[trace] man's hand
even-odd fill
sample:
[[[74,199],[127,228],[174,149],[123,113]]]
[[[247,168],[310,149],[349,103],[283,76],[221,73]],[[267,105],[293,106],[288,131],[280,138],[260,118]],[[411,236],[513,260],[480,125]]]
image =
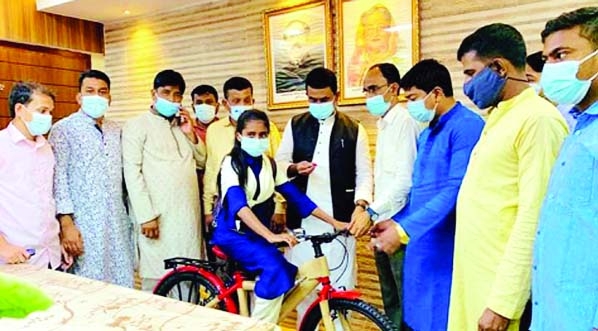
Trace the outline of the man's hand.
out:
[[[207,228],[208,230],[213,223],[214,219],[212,214],[211,213],[209,214],[205,214],[204,217],[204,222],[206,226],[206,230]]]
[[[189,111],[183,108],[180,108],[179,112],[180,118],[180,126],[182,131],[183,131],[190,141],[196,144],[198,143],[198,139],[193,130],[193,128],[196,124],[195,123],[195,119],[190,115]]]
[[[59,220],[61,229],[60,234],[61,244],[64,248],[67,253],[74,257],[80,256],[84,253],[84,249],[83,240],[80,232],[74,223],[71,215],[60,215]]]
[[[18,264],[27,262],[30,256],[28,252],[27,252],[25,248],[10,244],[6,242],[0,246],[0,258],[8,264]]]
[[[277,233],[281,233],[285,230],[286,224],[286,214],[274,214],[271,220],[271,231],[276,234]]]
[[[145,236],[150,239],[158,239],[159,237],[159,224],[158,217],[156,217],[156,218],[148,222],[142,224],[141,227],[141,233]]]
[[[316,164],[311,162],[306,161],[302,161],[297,163],[291,164],[289,168],[288,169],[288,177],[294,177],[298,175],[303,175],[307,176],[309,175],[315,170]]]
[[[354,237],[358,238],[362,236],[367,233],[371,225],[370,216],[361,206],[357,206],[354,211],[351,217],[351,221],[348,227],[348,229]]]
[[[510,320],[494,312],[488,308],[486,308],[478,322],[478,331],[503,331],[507,330]]]
[[[372,239],[369,245],[371,249],[375,249],[379,251],[382,251],[390,255],[394,254],[401,246],[400,237],[396,228],[396,225],[394,221],[389,219],[389,220],[382,221],[374,225],[370,231]]]

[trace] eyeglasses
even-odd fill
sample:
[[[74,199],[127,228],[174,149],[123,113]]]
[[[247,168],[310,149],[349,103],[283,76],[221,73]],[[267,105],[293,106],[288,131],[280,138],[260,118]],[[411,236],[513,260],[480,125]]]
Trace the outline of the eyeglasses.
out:
[[[389,86],[387,85],[389,84],[385,84],[383,85],[378,85],[380,86],[375,85],[371,85],[366,87],[361,91],[366,95],[371,94],[369,95],[377,93],[381,88]]]

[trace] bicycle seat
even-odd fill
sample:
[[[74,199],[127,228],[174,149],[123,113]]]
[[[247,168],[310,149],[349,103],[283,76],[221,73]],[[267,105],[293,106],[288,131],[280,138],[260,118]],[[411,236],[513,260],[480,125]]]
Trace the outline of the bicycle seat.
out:
[[[217,246],[216,245],[212,246],[212,249],[211,249],[215,256],[219,259],[226,261],[228,260],[228,256]]]

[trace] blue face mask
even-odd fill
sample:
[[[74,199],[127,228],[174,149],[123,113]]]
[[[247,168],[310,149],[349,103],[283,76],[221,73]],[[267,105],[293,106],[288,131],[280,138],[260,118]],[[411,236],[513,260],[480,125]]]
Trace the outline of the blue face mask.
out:
[[[470,79],[467,83],[465,83],[463,88],[464,92],[475,105],[480,109],[485,109],[491,106],[495,106],[498,102],[498,98],[502,92],[508,78],[501,77],[498,73],[487,66],[481,71]]]
[[[174,116],[179,110],[180,108],[180,103],[175,103],[162,98],[158,96],[157,96],[156,100],[154,104],[154,109],[161,115],[167,118]]]
[[[246,112],[245,111],[253,109],[253,106],[251,105],[233,105],[235,106],[230,106],[230,116],[234,121],[238,121],[238,120],[242,113]]]
[[[97,95],[90,95],[86,96],[81,96],[81,108],[83,112],[92,118],[97,119],[103,116],[106,112],[109,106],[108,99]]]
[[[386,102],[383,95],[377,95],[366,99],[366,107],[367,109],[372,115],[377,116],[381,116],[383,115],[389,110],[390,106],[390,102]]]
[[[420,122],[428,122],[432,121],[436,113],[435,108],[430,110],[425,105],[425,101],[430,95],[429,93],[426,97],[420,100],[412,101],[407,102],[407,109],[410,115],[416,120]]]
[[[581,60],[573,60],[554,63],[546,63],[543,68],[540,84],[546,97],[557,104],[579,104],[587,94],[593,81],[598,76],[598,72],[587,80],[581,80],[576,77],[581,64],[594,56],[598,53],[598,49]]]
[[[269,138],[254,138],[245,136],[241,136],[241,149],[253,157],[257,157],[260,156],[268,150],[269,146]]]
[[[334,110],[334,105],[332,101],[328,102],[318,103],[309,103],[309,111],[312,116],[319,120],[324,120],[328,118],[333,114]]]
[[[52,125],[52,116],[50,115],[43,114],[36,112],[31,112],[32,116],[32,120],[28,122],[24,121],[25,124],[29,132],[32,136],[40,136],[46,134],[50,129]]]

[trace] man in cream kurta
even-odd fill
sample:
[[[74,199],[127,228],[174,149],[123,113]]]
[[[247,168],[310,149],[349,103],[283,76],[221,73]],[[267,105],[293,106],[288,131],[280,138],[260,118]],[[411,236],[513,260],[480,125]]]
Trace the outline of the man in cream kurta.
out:
[[[163,259],[180,256],[199,259],[201,255],[200,207],[199,192],[197,183],[196,168],[203,168],[205,160],[205,151],[202,143],[192,144],[177,125],[156,113],[152,110],[128,122],[123,129],[123,156],[125,177],[132,209],[132,216],[138,228],[142,224],[158,218],[160,226],[159,238],[151,239],[143,236],[137,228],[138,245],[140,257],[139,268],[143,290],[151,291],[157,280],[164,274]]]

